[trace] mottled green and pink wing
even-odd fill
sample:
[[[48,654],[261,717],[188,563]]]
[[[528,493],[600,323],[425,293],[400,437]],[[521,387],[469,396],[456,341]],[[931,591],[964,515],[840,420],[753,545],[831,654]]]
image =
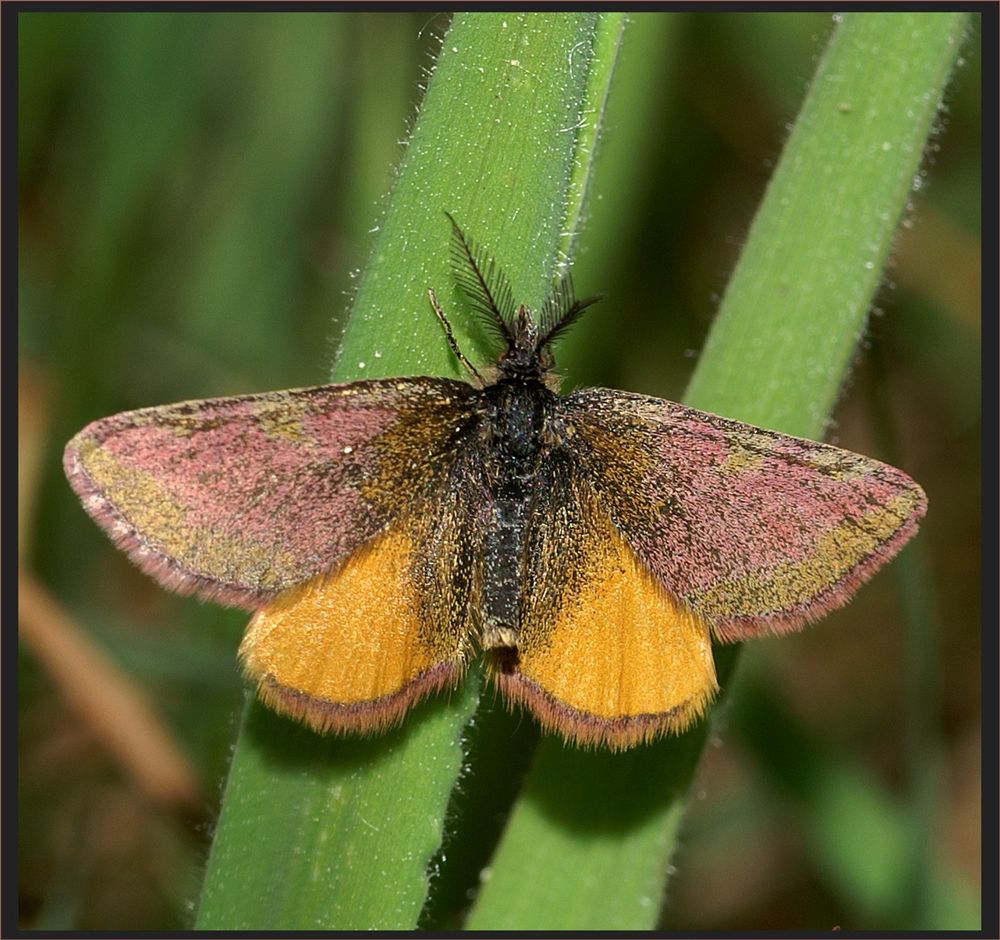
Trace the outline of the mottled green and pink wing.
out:
[[[88,512],[141,567],[168,588],[254,611],[282,592],[329,571],[407,511],[449,472],[454,438],[470,418],[470,385],[435,377],[379,380],[184,403],[129,412],[93,422],[68,443],[64,457],[65,472]]]
[[[710,623],[717,638],[728,641],[793,630],[841,605],[914,534],[927,506],[922,489],[901,470],[842,449],[765,430],[658,399],[607,389],[585,389],[566,397],[562,411],[575,436],[577,457],[597,491],[595,496],[648,571],[683,605]]]

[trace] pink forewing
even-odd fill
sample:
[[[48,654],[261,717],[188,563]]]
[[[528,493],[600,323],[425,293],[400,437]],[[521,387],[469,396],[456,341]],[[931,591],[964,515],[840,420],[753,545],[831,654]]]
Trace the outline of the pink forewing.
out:
[[[756,633],[791,630],[841,604],[914,533],[927,504],[922,491],[905,473],[882,463],[831,446],[767,431],[659,399],[604,389],[586,389],[567,398],[567,410],[585,445],[579,458],[597,484],[609,514],[645,564],[674,596],[705,615],[721,638],[735,639]]]
[[[425,428],[432,416],[445,431],[464,410],[469,385],[429,378],[373,381],[187,403],[120,414],[89,425],[67,445],[64,461],[67,475],[88,511],[138,564],[170,588],[253,609],[278,592],[330,568],[378,532],[406,505],[407,488],[421,474],[394,461],[393,440],[405,438],[411,425]]]

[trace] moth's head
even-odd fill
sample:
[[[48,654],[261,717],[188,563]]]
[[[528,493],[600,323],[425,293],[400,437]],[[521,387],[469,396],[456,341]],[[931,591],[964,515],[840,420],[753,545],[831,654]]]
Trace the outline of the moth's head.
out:
[[[511,287],[501,269],[477,246],[467,238],[452,216],[446,213],[453,230],[453,257],[457,282],[487,326],[502,339],[506,347],[495,367],[500,378],[535,379],[544,380],[551,375],[554,365],[551,346],[599,296],[576,300],[571,277],[567,273],[556,280],[549,295],[536,315],[525,303],[515,308]],[[460,356],[470,370],[479,378],[478,373]],[[445,320],[443,313],[436,307],[440,319]]]
[[[499,359],[497,366],[501,377],[523,379],[540,379],[554,367],[554,359],[548,343],[542,333],[528,305],[521,304],[509,325],[508,336],[508,347]]]

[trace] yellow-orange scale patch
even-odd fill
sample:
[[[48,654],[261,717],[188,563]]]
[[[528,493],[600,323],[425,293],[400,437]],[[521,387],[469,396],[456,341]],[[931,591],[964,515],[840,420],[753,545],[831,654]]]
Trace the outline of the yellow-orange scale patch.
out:
[[[681,607],[644,569],[609,522],[589,531],[583,570],[578,573],[575,590],[567,591],[551,624],[529,617],[519,640],[517,669],[497,671],[497,682],[508,697],[529,706],[545,724],[578,743],[625,748],[668,731],[682,731],[702,714],[717,690],[708,623]]]
[[[257,680],[261,697],[275,709],[298,718],[320,731],[372,730],[396,723],[416,699],[460,678],[465,651],[457,646],[445,649],[429,640],[419,618],[419,598],[411,577],[412,541],[408,533],[391,530],[350,557],[337,571],[316,578],[272,603],[254,615],[239,651],[248,675]]]

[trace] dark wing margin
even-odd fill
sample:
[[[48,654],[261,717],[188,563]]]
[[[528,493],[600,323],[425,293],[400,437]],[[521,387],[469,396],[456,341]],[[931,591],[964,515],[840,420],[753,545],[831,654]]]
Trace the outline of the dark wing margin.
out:
[[[923,491],[907,474],[883,463],[831,446],[764,430],[659,399],[606,389],[585,389],[564,399],[562,416],[573,429],[580,461],[596,490],[598,499],[645,567],[688,609],[709,622],[719,640],[735,641],[761,634],[792,631],[842,605],[914,535],[927,506]]]
[[[128,412],[94,422],[69,441],[64,454],[65,473],[87,511],[136,564],[169,589],[254,611],[278,594],[327,571],[381,531],[446,471],[453,438],[470,416],[469,401],[475,390],[466,384],[436,377],[378,380],[183,403]]]

